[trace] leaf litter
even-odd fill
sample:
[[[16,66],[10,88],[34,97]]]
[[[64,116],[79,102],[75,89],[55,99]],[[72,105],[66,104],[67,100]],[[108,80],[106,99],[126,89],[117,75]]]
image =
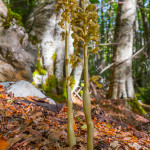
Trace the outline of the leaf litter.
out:
[[[13,94],[6,92],[4,88],[0,85],[0,150],[39,150],[65,150],[69,149],[68,147],[67,134],[67,108],[65,104],[59,104],[55,105],[49,104],[46,99],[41,99],[37,97],[26,97],[22,98],[18,97],[13,97]],[[130,112],[122,113],[124,108],[119,108],[121,112],[115,114],[112,108],[115,108],[116,106],[111,104],[111,109],[105,106],[111,103],[108,101],[104,101],[102,106],[95,105],[92,109],[92,117],[95,128],[94,131],[94,149],[97,150],[131,150],[146,150],[150,149],[150,130],[144,130],[144,128],[140,129],[140,123],[131,117],[136,115]],[[82,150],[86,149],[86,143],[87,129],[86,122],[84,116],[83,109],[75,104],[74,109],[74,122],[75,120],[74,129],[76,134],[77,144],[72,148],[75,150]],[[149,119],[143,118],[145,124],[149,124]],[[130,120],[127,116],[131,116]],[[142,115],[137,117],[142,118]],[[112,112],[108,111],[112,110]]]

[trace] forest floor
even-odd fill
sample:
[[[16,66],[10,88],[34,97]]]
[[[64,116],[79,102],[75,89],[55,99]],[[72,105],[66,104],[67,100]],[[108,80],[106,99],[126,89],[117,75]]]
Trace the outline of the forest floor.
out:
[[[67,135],[67,109],[66,104],[59,104],[55,105],[49,104],[46,99],[42,99],[35,97],[14,98],[12,94],[8,94],[2,86],[0,86],[0,150],[7,150],[5,149],[13,150],[14,149],[21,150],[69,150],[68,146]],[[127,109],[124,105],[122,100],[116,101],[101,99],[101,105],[100,106],[93,103],[92,108],[92,117],[95,128],[94,131],[94,149],[97,150],[150,150],[150,120],[131,111]],[[86,150],[86,144],[87,128],[82,107],[74,104],[74,118],[75,122],[74,127],[77,143],[73,148],[75,150]]]

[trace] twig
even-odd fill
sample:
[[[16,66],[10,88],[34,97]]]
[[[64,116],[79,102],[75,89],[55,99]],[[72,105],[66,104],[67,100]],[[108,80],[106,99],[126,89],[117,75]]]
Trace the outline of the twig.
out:
[[[117,64],[117,66],[118,66],[123,63],[127,61],[127,60],[131,60],[141,53],[146,47],[150,42],[149,41],[146,45],[133,55],[127,59],[124,60],[118,64],[115,62],[104,68],[100,73],[101,74],[113,66]],[[97,69],[97,72],[100,68],[100,65]]]
[[[106,46],[117,45],[119,43],[105,43],[101,44],[98,45],[102,46]]]
[[[38,133],[32,136],[28,139],[25,140],[20,143],[18,143],[18,144],[13,146],[12,149],[16,148],[21,145],[30,140],[34,138],[43,132],[45,131],[43,130]],[[11,148],[10,147],[10,149],[11,149]]]

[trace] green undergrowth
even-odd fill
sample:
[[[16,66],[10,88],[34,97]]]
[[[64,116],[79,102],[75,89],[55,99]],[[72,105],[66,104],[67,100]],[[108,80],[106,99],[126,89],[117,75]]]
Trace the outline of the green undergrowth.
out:
[[[50,93],[46,93],[46,96],[48,96],[55,101],[59,103],[65,103],[66,101],[66,97],[65,99],[63,95],[57,95]]]
[[[56,85],[57,81],[55,75],[50,75],[46,81],[45,84],[42,85],[42,88],[44,92],[49,92],[56,93]]]
[[[127,108],[128,107],[134,112],[140,115],[147,116],[147,113],[138,101],[137,99],[131,99],[127,100],[127,106],[128,104]]]
[[[142,102],[146,104],[150,104],[150,87],[149,86],[145,88],[143,87],[138,88],[137,91],[136,95],[137,99],[142,101]]]

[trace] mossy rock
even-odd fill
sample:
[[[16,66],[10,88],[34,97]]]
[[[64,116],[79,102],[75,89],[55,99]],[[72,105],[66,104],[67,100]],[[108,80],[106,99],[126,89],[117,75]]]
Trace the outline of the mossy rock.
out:
[[[34,78],[36,74],[39,75],[40,75],[39,71],[37,70],[35,70],[33,74],[33,76]]]
[[[14,18],[16,20],[16,24],[20,26],[23,26],[22,19],[22,18],[19,14],[15,13],[11,10],[12,9],[7,6],[8,12],[7,13],[7,17],[5,17],[1,15],[2,19],[2,27],[3,25],[4,29],[8,29],[11,25],[11,23],[13,20]]]
[[[43,68],[41,64],[40,57],[40,53],[38,53],[37,61],[36,68],[37,72],[38,71],[40,75],[46,75],[47,71],[44,69]]]
[[[35,36],[31,34],[29,34],[29,41],[34,45],[35,45],[41,42],[39,41],[41,40],[37,40],[39,39]]]

